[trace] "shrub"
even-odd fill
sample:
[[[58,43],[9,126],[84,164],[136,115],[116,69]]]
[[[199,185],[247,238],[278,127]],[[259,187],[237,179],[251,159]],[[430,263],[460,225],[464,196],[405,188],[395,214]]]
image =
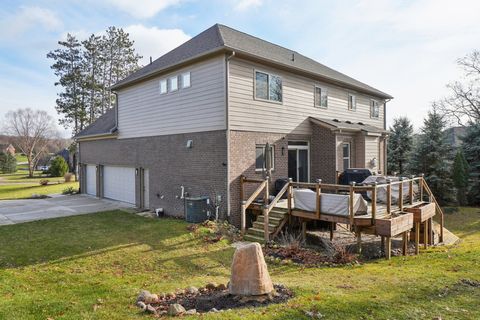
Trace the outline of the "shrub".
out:
[[[49,172],[52,177],[61,177],[65,175],[68,171],[68,165],[63,157],[59,156],[57,156],[52,160]]]
[[[0,172],[5,173],[13,173],[17,171],[17,162],[15,156],[14,156],[7,152],[1,152],[0,155]]]
[[[41,179],[39,182],[40,185],[44,186],[48,185],[49,181],[48,179]]]
[[[66,173],[64,176],[64,181],[67,182],[71,182],[73,177],[74,177],[73,173]]]
[[[77,193],[77,190],[73,187],[69,186],[71,187],[68,187],[64,189],[63,188],[62,194],[65,195],[71,195]]]

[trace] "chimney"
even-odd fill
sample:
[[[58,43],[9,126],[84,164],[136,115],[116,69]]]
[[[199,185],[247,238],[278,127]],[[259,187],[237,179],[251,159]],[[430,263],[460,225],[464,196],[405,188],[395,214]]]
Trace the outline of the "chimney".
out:
[[[150,65],[152,62],[152,56],[150,56]]]

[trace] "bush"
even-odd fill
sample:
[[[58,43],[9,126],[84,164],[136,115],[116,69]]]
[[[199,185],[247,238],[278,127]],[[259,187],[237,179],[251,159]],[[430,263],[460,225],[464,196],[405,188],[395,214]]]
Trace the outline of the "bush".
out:
[[[15,156],[14,156],[7,152],[1,152],[0,155],[0,172],[5,173],[13,173],[17,171],[17,162]]]
[[[67,182],[71,182],[73,177],[74,177],[73,173],[66,173],[64,176],[64,181]]]
[[[48,185],[49,181],[48,179],[41,179],[39,182],[40,185],[44,186]]]
[[[56,156],[52,161],[50,167],[49,172],[52,177],[61,177],[65,175],[68,171],[68,165],[63,157],[59,156]]]
[[[77,190],[73,187],[70,186],[70,187],[65,188],[62,192],[63,195],[71,195],[77,193]]]

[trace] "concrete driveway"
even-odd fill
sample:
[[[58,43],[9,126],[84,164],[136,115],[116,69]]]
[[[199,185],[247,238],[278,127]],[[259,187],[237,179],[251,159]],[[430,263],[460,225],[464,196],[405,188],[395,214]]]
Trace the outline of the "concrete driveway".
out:
[[[0,226],[38,220],[77,215],[119,209],[131,209],[134,207],[122,202],[104,199],[100,199],[85,195],[72,195],[68,196],[57,196],[52,198],[42,199],[6,200],[0,200]]]

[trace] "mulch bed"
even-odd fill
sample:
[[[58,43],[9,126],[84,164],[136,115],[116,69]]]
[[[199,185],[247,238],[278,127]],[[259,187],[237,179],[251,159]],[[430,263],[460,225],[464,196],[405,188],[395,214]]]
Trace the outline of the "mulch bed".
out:
[[[340,265],[357,262],[356,256],[342,252],[337,252],[336,254],[330,255],[323,254],[315,250],[306,248],[292,248],[276,246],[268,246],[263,248],[266,258],[271,257],[270,259],[278,259],[284,263],[288,263],[290,261],[294,263],[311,267],[329,264]]]
[[[178,294],[174,297],[167,297],[161,300],[157,303],[153,303],[152,306],[156,309],[158,313],[162,313],[162,311],[167,311],[170,305],[176,303],[181,304],[186,310],[195,309],[197,313],[213,311],[211,309],[216,309],[217,311],[238,308],[264,306],[268,304],[285,302],[293,296],[292,292],[284,286],[280,284],[275,284],[274,286],[276,293],[269,298],[265,296],[260,296],[255,300],[244,299],[229,294],[228,290],[210,290],[204,289],[195,294],[189,293],[182,293]]]

